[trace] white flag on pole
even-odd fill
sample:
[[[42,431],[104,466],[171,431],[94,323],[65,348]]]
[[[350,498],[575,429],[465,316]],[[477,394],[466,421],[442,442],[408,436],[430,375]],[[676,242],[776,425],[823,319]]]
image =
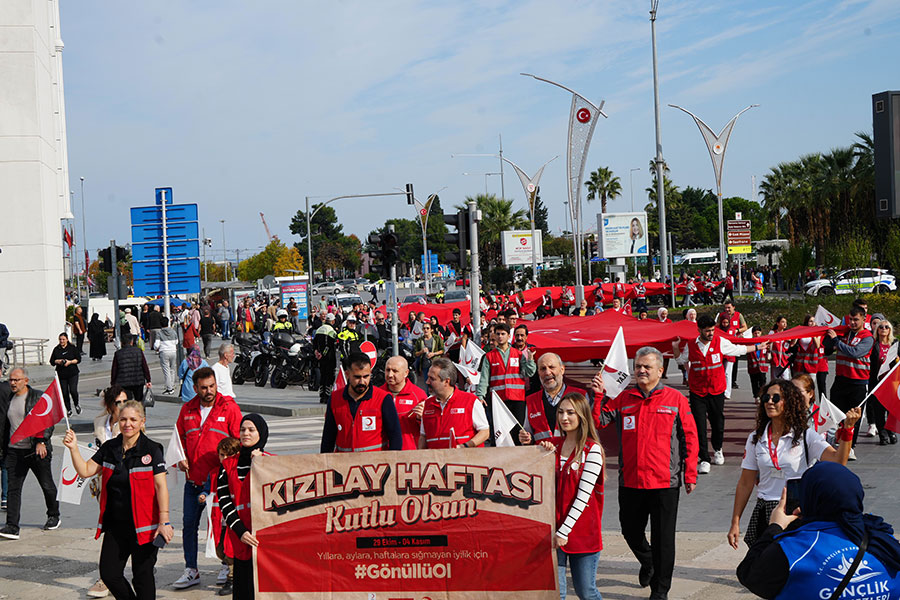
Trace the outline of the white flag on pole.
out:
[[[481,359],[485,353],[477,344],[470,340],[465,347],[460,349],[460,355],[459,359],[461,365],[477,369]]]
[[[166,467],[170,468],[176,465],[181,461],[186,460],[186,456],[178,433],[177,426],[173,426],[173,430],[165,453],[165,459]]]
[[[212,515],[212,509],[214,494],[207,495],[206,509],[206,513],[208,528],[207,538],[205,548],[205,556],[208,558],[217,558],[214,530],[215,525],[213,524]]]
[[[469,386],[477,386],[480,381],[481,373],[477,369],[457,363],[453,363],[465,379]]]
[[[518,423],[503,401],[500,398],[497,393],[492,391],[492,408],[494,428],[494,443],[496,447],[511,447],[515,445],[511,432]]]
[[[63,453],[62,467],[59,482],[57,494],[57,501],[80,505],[84,489],[86,486],[87,479],[80,477],[75,470],[71,455],[67,448]],[[94,456],[94,450],[79,445],[78,448],[85,462]]]
[[[614,339],[603,365],[602,376],[606,391],[606,395],[611,399],[617,397],[630,383],[631,377],[628,364],[628,360],[623,328],[620,327]]]
[[[892,344],[887,352],[885,359],[882,363],[877,376],[880,378],[892,368],[893,364],[898,358],[898,344]]]
[[[836,429],[844,419],[846,415],[832,403],[828,399],[824,394],[821,394],[818,406],[813,408],[811,419],[814,427],[817,432],[823,434],[832,429]]]
[[[822,306],[818,305],[814,318],[816,326],[823,326],[834,327],[840,325],[841,320]]]

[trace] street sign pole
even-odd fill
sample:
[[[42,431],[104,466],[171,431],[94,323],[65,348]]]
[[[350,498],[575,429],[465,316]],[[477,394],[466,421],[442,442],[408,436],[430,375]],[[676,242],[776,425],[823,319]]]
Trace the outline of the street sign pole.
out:
[[[121,327],[119,311],[119,277],[117,259],[117,248],[115,240],[110,240],[110,256],[111,268],[113,269],[112,278],[114,285],[113,297],[114,307],[114,325],[115,337],[117,344],[121,344]]]
[[[167,320],[171,321],[171,312],[169,286],[168,265],[168,248],[167,225],[166,190],[162,188],[161,192],[162,198],[161,206],[162,226],[163,271],[164,283],[164,313]]]
[[[480,289],[480,276],[478,242],[478,233],[477,229],[479,218],[475,200],[470,198],[468,202],[469,218],[469,228],[471,255],[471,273],[470,280],[471,286],[470,290],[471,302],[471,317],[473,334],[473,338],[476,344],[480,345],[481,341],[481,320],[479,287]]]

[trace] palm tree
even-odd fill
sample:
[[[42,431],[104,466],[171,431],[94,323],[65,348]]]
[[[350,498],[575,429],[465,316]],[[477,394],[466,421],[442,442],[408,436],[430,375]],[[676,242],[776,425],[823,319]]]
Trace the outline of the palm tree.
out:
[[[591,173],[589,180],[585,182],[588,192],[586,199],[589,202],[599,197],[601,204],[601,213],[607,213],[607,200],[621,196],[622,186],[618,176],[614,176],[612,171],[606,167],[600,167]]]
[[[477,208],[482,212],[482,218],[478,229],[480,250],[485,256],[489,266],[500,264],[500,238],[503,231],[522,229],[530,227],[530,222],[524,209],[513,211],[513,201],[499,198],[492,194],[488,195],[478,194],[475,198]],[[459,210],[467,207],[458,204],[455,208]],[[472,199],[467,196],[467,202]]]

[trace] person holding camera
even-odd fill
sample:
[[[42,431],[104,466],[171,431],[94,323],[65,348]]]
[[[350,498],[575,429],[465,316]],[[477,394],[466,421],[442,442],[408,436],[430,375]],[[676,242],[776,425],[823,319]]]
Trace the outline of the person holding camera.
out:
[[[75,470],[81,478],[89,478],[100,472],[102,481],[100,501],[100,513],[96,537],[105,532],[100,555],[99,568],[101,578],[116,599],[152,599],[156,597],[154,570],[158,550],[172,539],[174,531],[169,519],[169,502],[163,446],[149,439],[143,432],[146,420],[143,406],[139,401],[129,400],[118,411],[119,434],[101,445],[93,457],[85,461],[78,448],[76,435],[71,429],[67,431],[63,443],[69,449]],[[131,585],[125,577],[124,568],[130,556],[133,577]]]
[[[790,380],[776,379],[761,388],[757,414],[756,429],[749,435],[746,443],[740,478],[736,486],[731,526],[727,535],[728,543],[737,550],[740,533],[740,520],[755,484],[758,496],[744,539],[747,546],[752,546],[764,529],[784,490],[795,482],[817,461],[836,462],[846,466],[851,446],[853,429],[862,412],[858,407],[849,410],[842,427],[838,429],[839,449],[833,448],[822,435],[808,427],[809,412],[800,389]]]

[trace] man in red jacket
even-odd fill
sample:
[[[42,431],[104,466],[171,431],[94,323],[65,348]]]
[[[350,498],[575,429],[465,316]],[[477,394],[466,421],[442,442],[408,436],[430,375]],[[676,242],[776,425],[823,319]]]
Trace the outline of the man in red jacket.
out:
[[[602,427],[615,422],[619,438],[620,451],[619,480],[619,516],[623,536],[641,565],[639,580],[641,587],[651,586],[651,599],[665,599],[670,588],[675,558],[675,537],[677,510],[682,480],[689,495],[696,487],[698,447],[696,428],[687,399],[679,392],[660,383],[663,370],[663,358],[658,349],[643,346],[636,354],[634,370],[637,385],[624,391],[613,400],[605,400],[601,372],[591,381],[591,389],[597,399],[604,398],[598,417]],[[645,532],[649,518],[652,544],[647,541]]]
[[[197,565],[199,523],[206,504],[198,502],[198,496],[209,493],[208,478],[219,466],[217,446],[221,439],[229,437],[239,438],[240,432],[241,412],[233,398],[220,394],[217,389],[215,372],[208,366],[195,371],[192,377],[196,394],[194,398],[182,406],[176,425],[186,457],[178,466],[186,475],[183,498],[183,549],[185,560],[185,570],[182,576],[172,584],[175,589],[184,589],[200,583]]]
[[[403,356],[395,356],[388,359],[385,365],[385,384],[378,388],[393,396],[394,402],[399,420],[403,443],[402,450],[413,450],[417,448],[424,402],[427,396],[424,390],[411,382],[408,378],[409,370],[408,361]]]

